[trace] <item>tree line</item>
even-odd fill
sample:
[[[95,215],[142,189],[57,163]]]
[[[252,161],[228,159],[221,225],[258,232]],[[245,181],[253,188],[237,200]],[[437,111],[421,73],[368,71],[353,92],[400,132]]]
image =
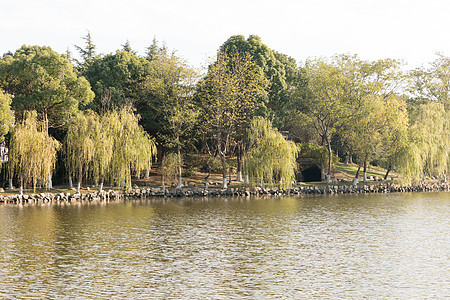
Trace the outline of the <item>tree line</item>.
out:
[[[353,160],[362,168],[365,181],[367,164],[376,164],[387,168],[385,180],[393,169],[406,181],[421,181],[427,176],[445,177],[449,170],[450,121],[449,108],[450,58],[439,54],[430,66],[407,71],[402,61],[392,59],[364,60],[356,55],[338,55],[331,57],[311,58],[302,63],[265,45],[258,36],[232,36],[220,46],[205,72],[201,73],[154,38],[143,57],[134,51],[128,42],[115,52],[105,55],[98,54],[90,33],[83,37],[84,45],[75,47],[79,53],[79,60],[70,53],[60,54],[45,46],[24,46],[0,57],[0,134],[9,150],[6,175],[21,186],[50,185],[55,168],[62,170],[70,182],[76,178],[78,192],[83,179],[95,182],[101,190],[104,182],[130,188],[132,176],[146,176],[157,156],[160,161],[164,181],[175,177],[179,180],[177,187],[182,187],[183,154],[194,151],[206,153],[221,160],[224,189],[227,185],[227,158],[237,158],[237,180],[255,184],[273,183],[288,186],[294,181],[297,155],[326,152],[325,181],[330,182],[333,176],[333,165],[336,160]],[[289,141],[279,131],[289,131]],[[353,184],[357,184],[359,168]]]

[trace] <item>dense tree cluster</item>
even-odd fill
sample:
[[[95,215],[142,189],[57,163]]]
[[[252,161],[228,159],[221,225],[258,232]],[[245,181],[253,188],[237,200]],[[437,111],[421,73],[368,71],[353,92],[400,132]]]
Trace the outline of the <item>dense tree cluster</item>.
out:
[[[22,185],[50,184],[55,168],[69,180],[76,179],[79,187],[86,179],[102,188],[104,182],[131,187],[131,176],[147,176],[158,151],[163,181],[176,177],[181,188],[184,152],[195,149],[219,158],[222,164],[223,188],[227,188],[227,159],[237,158],[237,181],[264,182],[288,186],[295,180],[296,157],[319,154],[327,183],[332,180],[334,162],[339,159],[345,161],[353,159],[363,171],[365,182],[367,164],[379,164],[387,169],[386,178],[393,168],[407,181],[419,181],[428,176],[446,177],[449,171],[450,125],[449,105],[450,59],[440,54],[430,67],[406,71],[403,62],[391,59],[365,61],[355,55],[338,55],[328,58],[307,59],[304,63],[298,63],[291,57],[271,49],[257,36],[233,36],[223,43],[203,75],[154,38],[145,56],[138,55],[127,41],[121,50],[106,55],[96,54],[96,47],[89,32],[84,38],[84,46],[76,46],[80,59],[74,59],[68,54],[58,54],[49,47],[25,46],[0,58],[0,140],[6,139],[10,151],[7,176]],[[289,131],[290,142],[278,130]],[[353,183],[358,182],[359,168]]]

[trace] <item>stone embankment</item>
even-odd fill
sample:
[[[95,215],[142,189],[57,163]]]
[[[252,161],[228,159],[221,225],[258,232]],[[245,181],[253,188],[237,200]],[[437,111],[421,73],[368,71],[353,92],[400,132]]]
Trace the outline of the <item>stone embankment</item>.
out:
[[[90,202],[111,201],[141,198],[182,197],[233,196],[291,195],[312,195],[364,193],[381,193],[414,192],[450,191],[450,183],[434,183],[432,184],[427,184],[407,186],[400,186],[392,184],[388,185],[366,185],[354,187],[345,185],[320,187],[309,186],[305,187],[296,187],[288,189],[280,189],[276,188],[264,189],[257,187],[251,188],[247,187],[224,189],[226,190],[215,189],[207,190],[195,187],[176,189],[168,189],[164,191],[160,188],[136,189],[130,192],[116,191],[111,190],[99,192],[92,192],[84,194],[62,193],[43,193],[31,195],[0,195],[0,203],[22,203],[79,202]]]

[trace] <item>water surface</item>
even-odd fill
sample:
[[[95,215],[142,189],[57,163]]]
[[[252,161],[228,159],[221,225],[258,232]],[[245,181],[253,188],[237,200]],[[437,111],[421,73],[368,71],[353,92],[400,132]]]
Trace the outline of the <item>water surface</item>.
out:
[[[172,200],[161,203],[146,201],[89,205],[0,206],[0,298],[31,299],[81,298],[88,299],[181,299],[228,299],[232,298],[265,299],[281,298],[290,299],[332,298],[337,299],[441,299],[450,297],[450,208],[449,193],[409,193],[405,194],[372,194],[291,198],[227,198]]]

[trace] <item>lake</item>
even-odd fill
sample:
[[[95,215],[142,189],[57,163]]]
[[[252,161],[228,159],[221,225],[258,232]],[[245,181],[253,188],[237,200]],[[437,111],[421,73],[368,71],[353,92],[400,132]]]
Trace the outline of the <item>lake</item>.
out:
[[[441,299],[450,297],[450,193],[436,193],[370,194],[265,198],[231,198],[147,200],[105,204],[0,205],[0,299],[15,299],[125,299],[309,299],[313,298],[352,299]]]

